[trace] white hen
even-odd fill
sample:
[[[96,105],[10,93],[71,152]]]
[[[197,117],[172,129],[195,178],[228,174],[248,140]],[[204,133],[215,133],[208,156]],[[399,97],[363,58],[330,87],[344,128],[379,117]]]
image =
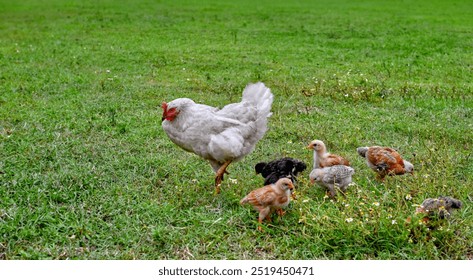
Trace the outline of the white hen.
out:
[[[189,152],[192,152],[209,161],[216,175],[215,179],[216,193],[220,192],[219,186],[227,167],[231,162],[240,160],[254,149],[257,142],[263,137],[267,130],[267,118],[271,116],[271,108],[273,100],[273,95],[268,87],[260,82],[253,84],[249,84],[243,91],[242,102],[230,104],[220,109],[197,103],[188,98],[179,98],[167,103],[163,103],[162,127],[172,142]]]

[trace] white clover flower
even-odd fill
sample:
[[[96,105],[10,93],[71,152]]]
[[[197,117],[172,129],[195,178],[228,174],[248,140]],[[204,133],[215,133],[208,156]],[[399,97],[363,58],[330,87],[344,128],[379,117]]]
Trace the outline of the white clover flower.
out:
[[[346,222],[349,223],[353,222],[353,218],[349,218],[345,219]]]

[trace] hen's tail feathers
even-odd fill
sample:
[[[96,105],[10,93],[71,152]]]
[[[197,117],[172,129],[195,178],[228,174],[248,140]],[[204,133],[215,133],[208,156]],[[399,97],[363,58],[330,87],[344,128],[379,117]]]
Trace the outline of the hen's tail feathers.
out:
[[[274,97],[269,88],[265,86],[263,82],[257,82],[259,83],[251,84],[247,85],[243,92],[242,100],[251,103],[255,105],[262,116],[267,117],[271,116],[272,113],[270,112],[272,103]]]
[[[360,156],[365,157],[366,157],[366,154],[368,150],[368,147],[360,147],[356,149],[358,150],[357,151]]]
[[[257,135],[257,139],[261,139],[264,135],[267,129],[267,118],[272,115],[271,108],[273,101],[274,97],[269,88],[265,86],[262,82],[247,85],[243,92],[242,101],[245,101],[255,105],[257,108],[257,116],[256,125],[258,128]]]

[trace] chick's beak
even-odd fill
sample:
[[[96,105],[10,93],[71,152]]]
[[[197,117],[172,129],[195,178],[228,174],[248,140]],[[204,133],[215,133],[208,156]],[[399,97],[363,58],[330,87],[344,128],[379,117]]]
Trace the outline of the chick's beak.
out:
[[[313,143],[317,140],[313,140],[313,142],[312,140],[306,148],[309,149],[314,149],[315,145],[315,143]]]

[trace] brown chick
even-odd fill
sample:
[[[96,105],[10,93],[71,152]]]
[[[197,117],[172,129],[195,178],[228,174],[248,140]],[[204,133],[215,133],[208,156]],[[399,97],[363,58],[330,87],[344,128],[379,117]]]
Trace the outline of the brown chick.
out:
[[[462,207],[462,201],[446,196],[443,197],[435,198],[431,198],[425,199],[421,205],[416,209],[416,213],[424,213],[432,217],[438,215],[438,217],[442,219],[450,216],[453,209],[458,209]]]
[[[258,223],[262,223],[265,218],[270,222],[270,214],[272,210],[281,210],[289,204],[291,196],[291,193],[294,188],[292,181],[288,178],[280,178],[275,184],[271,184],[258,189],[252,191],[240,201],[240,204],[243,205],[247,203],[253,205],[254,209],[259,212]],[[262,229],[260,225],[259,224],[258,229],[260,232]],[[278,214],[282,215],[282,210]]]
[[[403,160],[399,153],[395,150],[388,147],[373,146],[369,147],[361,147],[357,148],[358,154],[366,159],[367,164],[371,169],[377,173],[380,180],[384,180],[385,176],[401,175],[407,173],[413,173],[414,167],[410,162]]]
[[[349,161],[339,155],[328,153],[325,144],[320,140],[313,140],[306,148],[314,150],[314,169],[328,167],[336,165],[341,165],[350,166]]]

